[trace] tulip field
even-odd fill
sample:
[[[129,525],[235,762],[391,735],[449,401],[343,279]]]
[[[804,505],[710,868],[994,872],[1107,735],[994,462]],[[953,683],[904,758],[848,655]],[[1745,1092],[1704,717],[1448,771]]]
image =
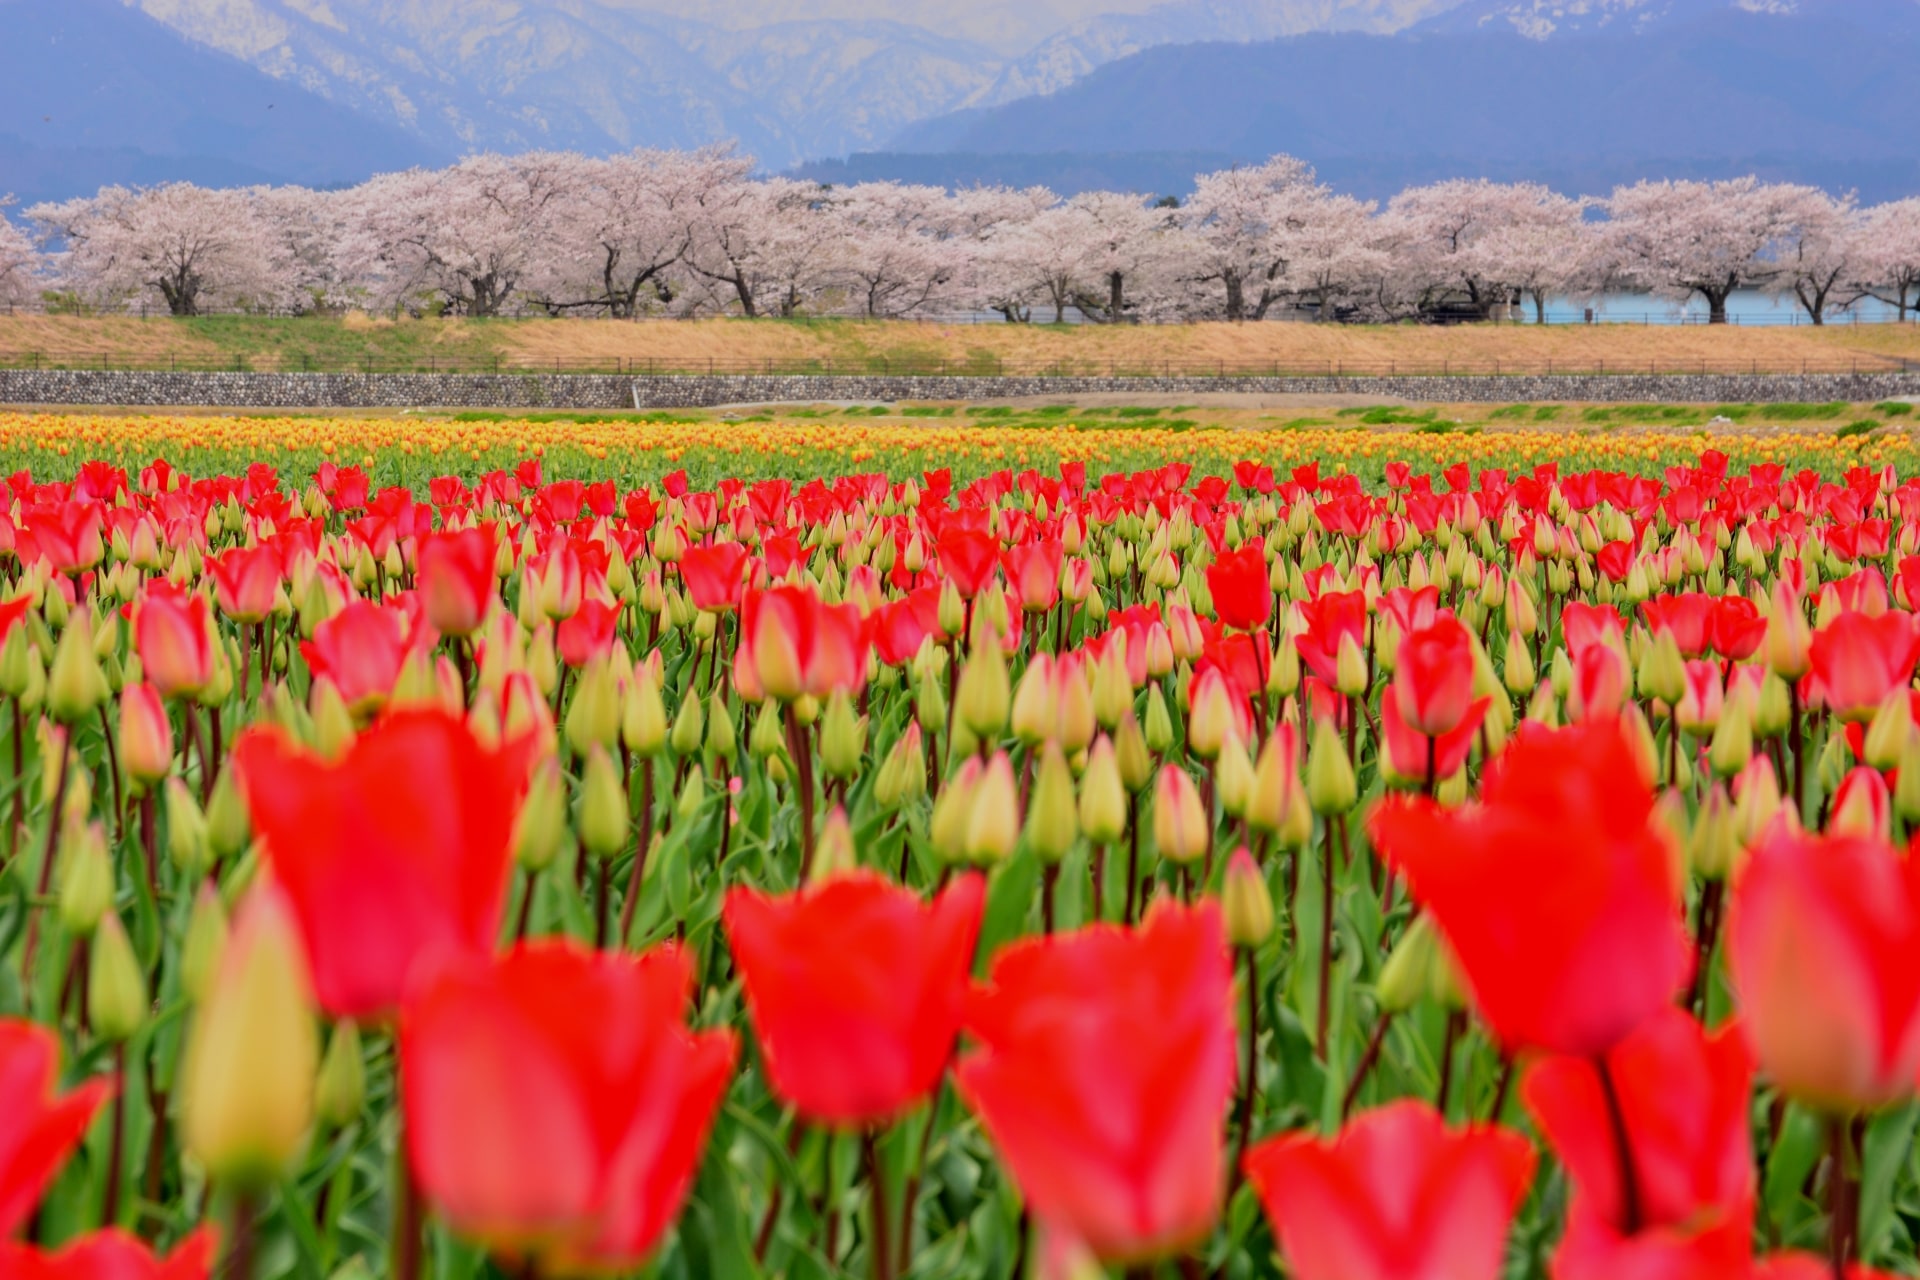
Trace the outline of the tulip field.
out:
[[[1021,426],[610,417],[0,417],[0,1280],[571,1280],[575,1277],[1040,1280],[1777,1280],[1920,1275],[1920,865],[1907,851],[1920,819],[1920,462],[1903,430],[1853,434],[1747,421],[1737,431],[1322,427],[1267,431],[1071,422]]]

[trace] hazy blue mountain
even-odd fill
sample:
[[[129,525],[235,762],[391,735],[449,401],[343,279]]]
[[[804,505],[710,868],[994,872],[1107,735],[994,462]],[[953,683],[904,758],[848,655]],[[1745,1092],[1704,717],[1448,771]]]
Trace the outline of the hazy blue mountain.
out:
[[[1448,174],[1551,178],[1586,191],[1647,175],[1708,176],[1748,172],[1858,187],[1868,199],[1920,190],[1911,123],[1920,117],[1920,25],[1914,0],[1804,0],[1795,13],[1756,12],[1711,0],[1670,0],[1677,11],[1662,21],[1542,39],[1500,22],[1454,24],[1451,16],[1398,36],[1310,35],[1245,45],[1207,44],[1152,49],[1114,62],[1058,93],[927,121],[903,131],[887,151],[968,155],[1204,151],[1254,159],[1283,150],[1309,159],[1331,180],[1374,195]]]
[[[357,179],[374,170],[441,162],[449,153],[291,84],[279,82],[232,57],[198,45],[117,0],[0,0],[0,195],[12,190],[24,201],[89,192],[107,181],[150,183],[174,179],[214,182],[293,181],[325,185]]]

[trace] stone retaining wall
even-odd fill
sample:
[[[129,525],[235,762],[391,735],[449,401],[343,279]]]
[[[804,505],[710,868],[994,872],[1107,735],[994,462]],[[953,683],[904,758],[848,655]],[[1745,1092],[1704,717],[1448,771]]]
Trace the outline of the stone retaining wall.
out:
[[[734,404],[925,400],[976,401],[1015,397],[1072,397],[1090,395],[1193,396],[1205,394],[1337,395],[1457,403],[1581,401],[1695,403],[1871,401],[1920,396],[1920,373],[1772,375],[1618,375],[1145,377],[1141,378],[804,375],[693,376],[239,373],[48,370],[0,370],[0,404],[229,407],[234,408],[468,408],[588,410],[692,408]]]

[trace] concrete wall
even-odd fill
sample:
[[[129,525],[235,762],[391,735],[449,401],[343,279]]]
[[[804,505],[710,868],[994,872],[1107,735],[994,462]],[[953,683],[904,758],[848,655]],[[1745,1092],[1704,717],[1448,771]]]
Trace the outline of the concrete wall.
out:
[[[1920,396],[1920,373],[1837,375],[1530,375],[1434,377],[1173,377],[1169,378],[894,376],[686,376],[237,373],[53,370],[0,370],[0,404],[229,407],[236,408],[467,408],[591,410],[710,407],[724,404],[923,400],[973,401],[1028,396],[1070,398],[1095,394],[1188,396],[1212,393],[1341,395],[1437,402],[1858,402]]]

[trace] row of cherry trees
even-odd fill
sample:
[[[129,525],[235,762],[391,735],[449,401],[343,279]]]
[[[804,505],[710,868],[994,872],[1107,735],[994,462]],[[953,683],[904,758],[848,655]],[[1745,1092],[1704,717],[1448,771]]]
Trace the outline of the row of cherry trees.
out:
[[[1793,298],[1816,323],[1871,295],[1907,314],[1920,312],[1920,197],[1868,208],[1809,186],[1757,182],[1644,182],[1599,198],[1568,198],[1537,184],[1458,180],[1405,190],[1382,207],[1334,192],[1293,157],[1202,176],[1182,202],[1100,191],[1063,199],[1042,188],[957,191],[879,182],[830,189],[786,178],[754,178],[752,161],[721,149],[692,152],[639,151],[602,160],[566,152],[476,156],[446,169],[385,174],[352,189],[126,187],[24,210],[24,228],[0,217],[0,303],[55,293],[105,309],[162,304],[179,316],[217,308],[435,310],[467,315],[917,315],[987,309],[1014,320],[1261,320],[1289,307],[1336,319],[1485,318],[1521,301],[1543,318],[1547,299],[1634,288],[1676,301],[1702,299],[1717,322],[1735,290],[1762,289]]]

